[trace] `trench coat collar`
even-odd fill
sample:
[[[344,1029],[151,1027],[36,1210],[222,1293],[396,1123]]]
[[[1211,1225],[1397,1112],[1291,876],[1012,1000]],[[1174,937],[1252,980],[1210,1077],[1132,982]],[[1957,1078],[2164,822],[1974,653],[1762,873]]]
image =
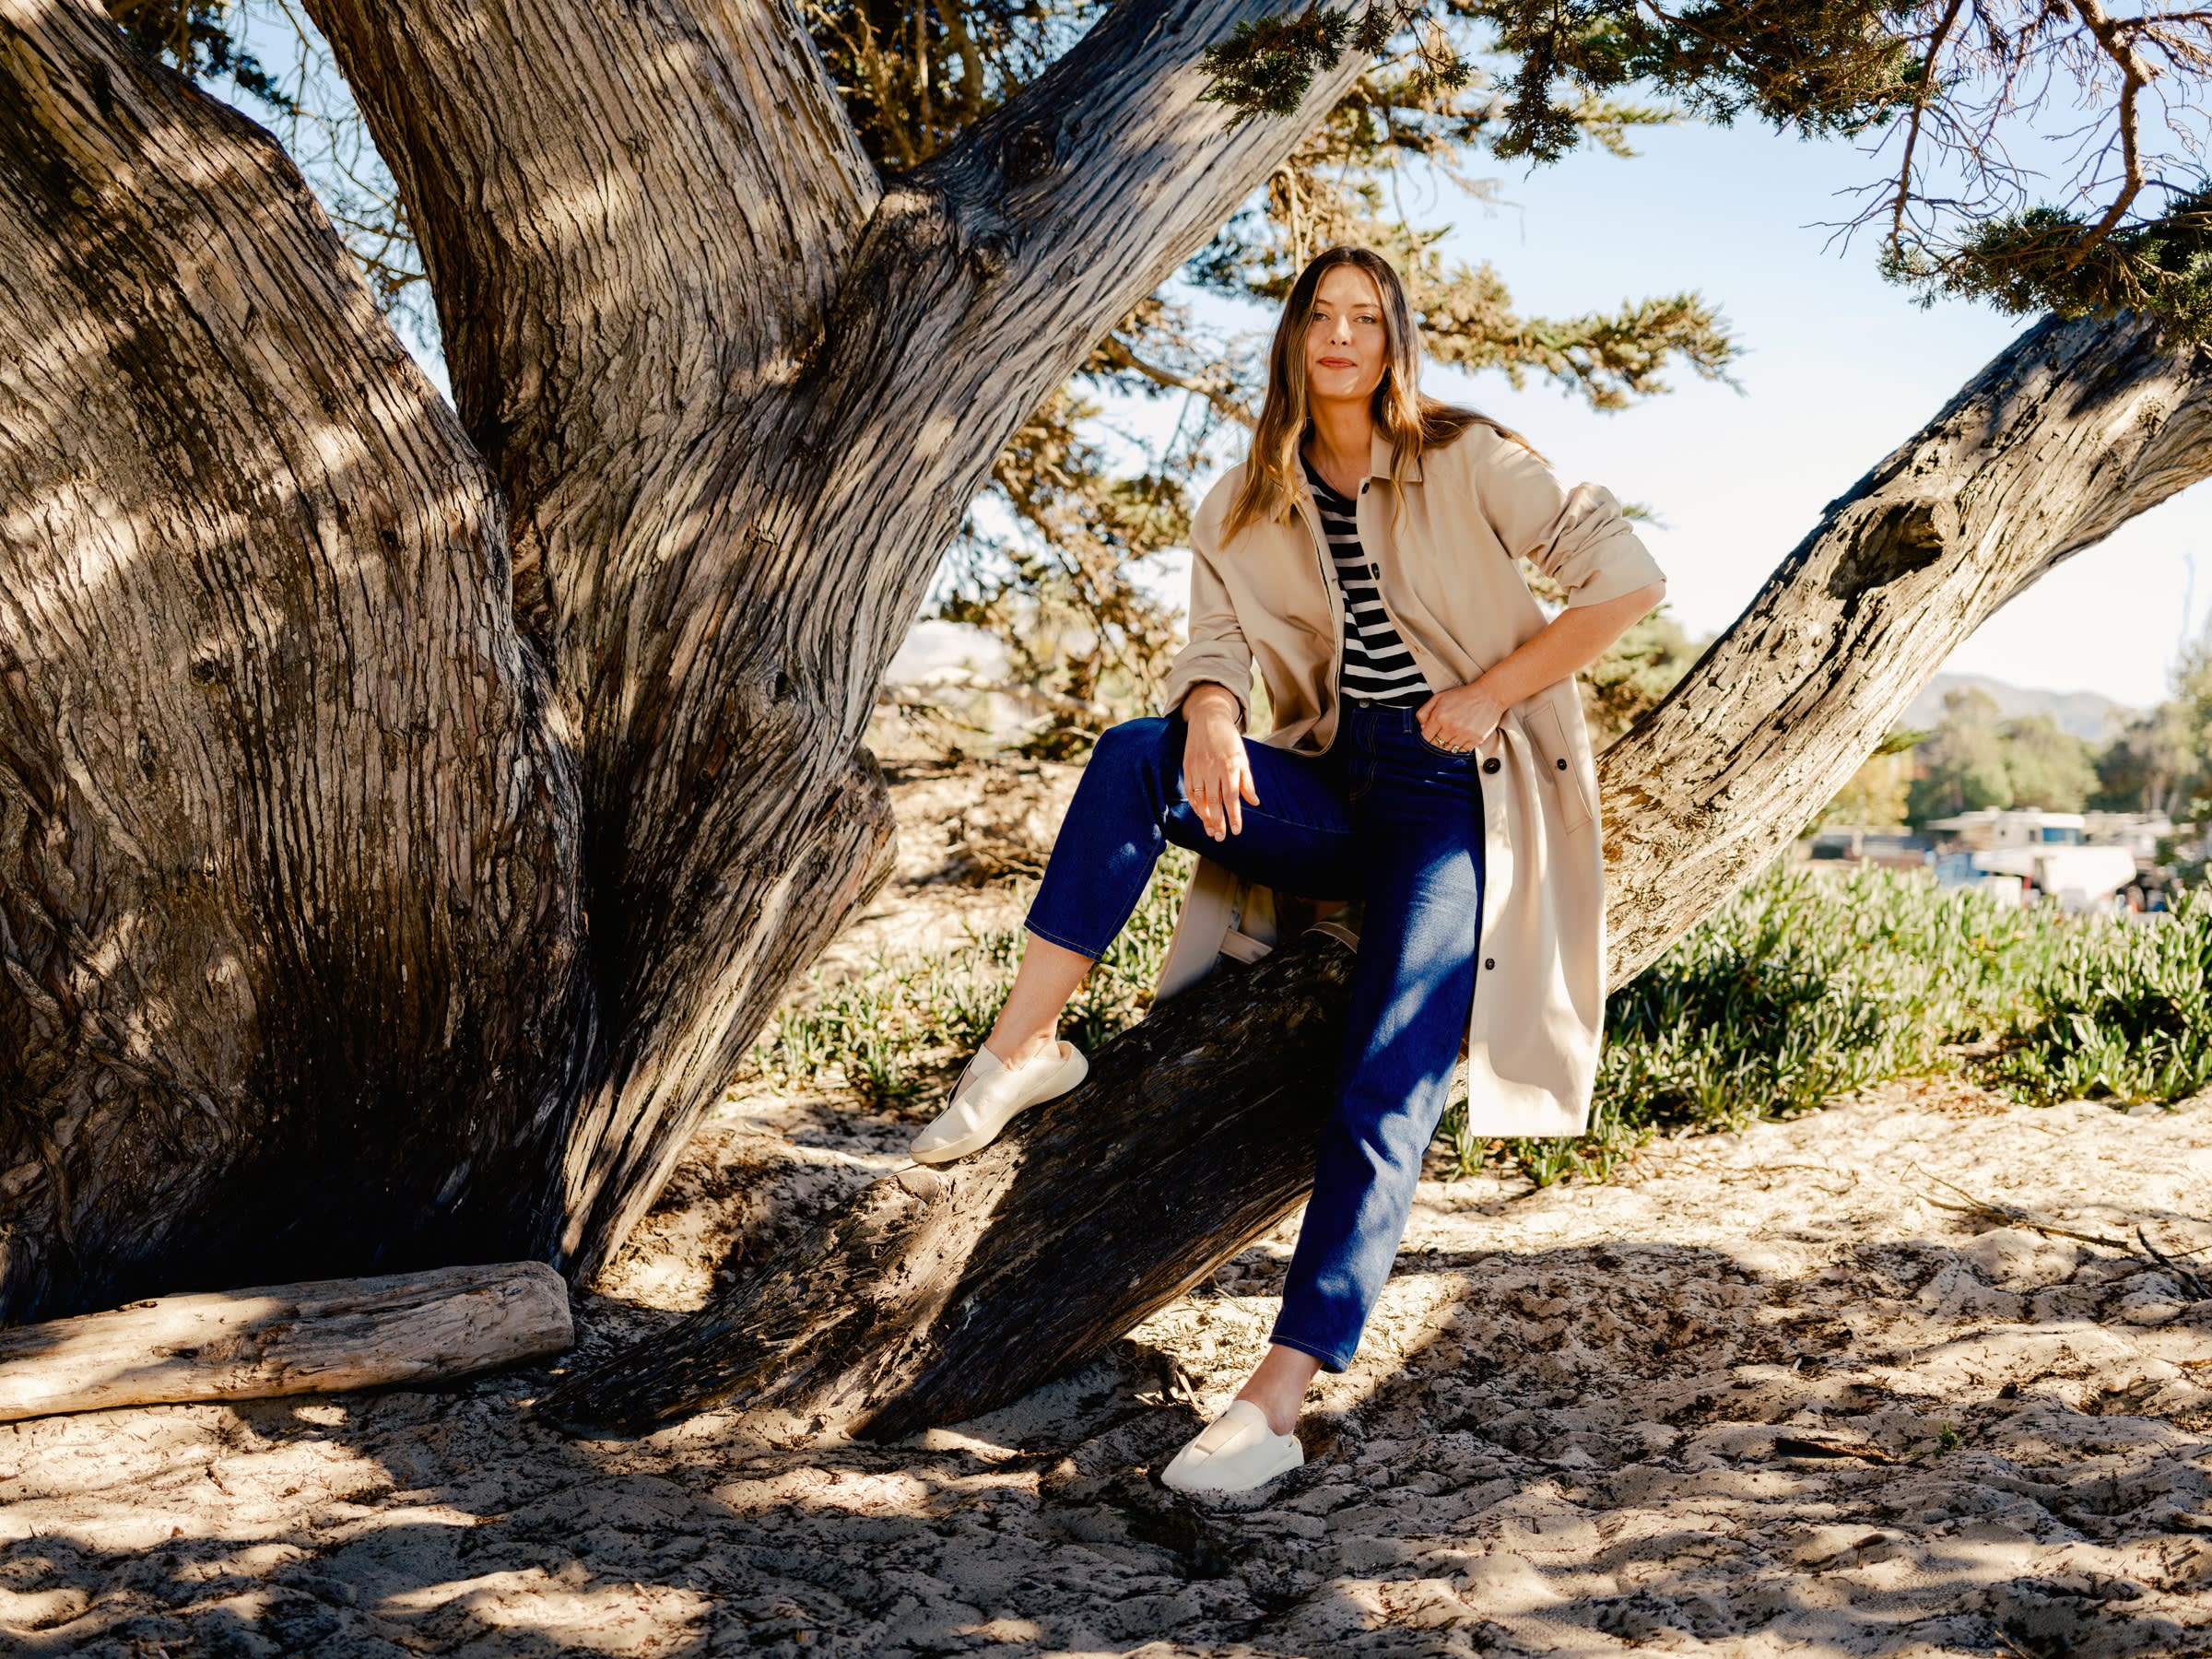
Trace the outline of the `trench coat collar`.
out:
[[[1370,477],[1388,478],[1394,446],[1379,424],[1374,428],[1371,442]],[[1406,483],[1421,482],[1421,465],[1418,455],[1408,456],[1405,477]]]
[[[1382,427],[1377,425],[1371,433],[1370,464],[1366,477],[1388,479],[1394,446]],[[1408,457],[1405,477],[1406,483],[1419,483],[1422,479],[1421,461],[1418,455]],[[1302,468],[1300,485],[1303,489]]]

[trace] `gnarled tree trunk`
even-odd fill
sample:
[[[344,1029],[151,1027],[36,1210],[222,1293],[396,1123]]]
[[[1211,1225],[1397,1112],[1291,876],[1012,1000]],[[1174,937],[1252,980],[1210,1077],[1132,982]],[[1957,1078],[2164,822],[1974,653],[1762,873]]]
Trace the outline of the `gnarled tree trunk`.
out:
[[[1277,0],[1154,0],[1116,6],[1060,63],[923,167],[886,179],[870,169],[792,7],[779,0],[585,6],[508,0],[310,0],[405,192],[441,315],[460,418],[447,413],[399,347],[291,166],[266,134],[131,51],[88,0],[0,0],[0,1321],[41,1316],[179,1287],[522,1257],[586,1273],[620,1241],[783,987],[885,868],[890,817],[861,735],[876,686],[965,506],[1026,412],[1241,204],[1358,73],[1351,54],[1288,117],[1228,124],[1200,95],[1199,53]],[[1618,979],[1722,895],[1827,796],[1947,648],[2037,572],[2204,471],[2199,363],[2125,323],[2040,329],[1830,516],[1754,610],[1606,764]],[[870,1265],[831,1240],[844,1302],[801,1305],[747,1374],[785,1403],[942,1417],[1021,1383],[972,1364],[1041,1231],[1010,1229],[1081,1184],[1045,1117],[989,1159],[948,1176],[936,1241],[987,1274],[972,1296],[897,1291],[931,1207],[879,1206]],[[1060,1311],[1051,1365],[1173,1288],[1297,1198],[1296,1135],[1256,1148],[1272,1103],[1311,1113],[1312,1084],[1251,1077],[1252,1098],[1206,1134],[1230,1182],[1195,1234],[1131,1140],[1111,1192],[1159,1224],[1112,1237],[1136,1285]],[[1194,991],[1075,1100],[1112,1123],[1182,1074],[1150,1041],[1272,1035],[1292,1006],[1326,1014],[1330,946]],[[676,1410],[735,1373],[727,1345],[633,1410]],[[828,1342],[802,1379],[781,1359],[802,1326]],[[1008,1234],[983,1251],[974,1218],[994,1206]],[[847,1340],[870,1327],[899,1340],[872,1359]]]
[[[450,355],[458,423],[406,358],[289,163],[266,134],[140,56],[84,0],[0,0],[0,1319],[38,1318],[161,1289],[262,1280],[272,1248],[300,1275],[536,1256],[586,1273],[627,1231],[786,983],[887,867],[890,819],[862,724],[945,544],[1019,419],[1241,203],[1358,73],[1352,53],[1293,115],[1226,127],[1196,58],[1265,0],[1122,5],[1011,102],[920,169],[886,180],[868,164],[793,8],[772,0],[576,6],[525,0],[312,0],[418,228]]]
[[[541,1409],[574,1429],[633,1431],[724,1402],[886,1438],[994,1408],[1086,1359],[1271,1228],[1311,1185],[1314,1140],[1327,1111],[1349,954],[1317,935],[1246,970],[1227,966],[1107,1045],[1077,1091],[1018,1119],[995,1145],[940,1172],[916,1169],[874,1182],[788,1259],[770,1263],[670,1331],[553,1390]],[[2212,470],[2212,352],[2164,346],[2154,324],[2045,321],[1999,356],[1925,427],[1835,501],[1746,611],[1665,700],[1602,756],[1611,986],[1624,983],[1778,851],[1831,797],[1949,652],[2001,605],[2058,562]]]
[[[145,61],[87,8],[0,3],[0,1312],[11,1319],[70,1311],[182,1283],[258,1282],[275,1258],[304,1276],[484,1253],[486,1238],[528,1236],[547,1194],[589,1030],[577,770],[547,711],[547,678],[512,618],[505,512],[468,441],[387,327],[294,171],[266,135]]]

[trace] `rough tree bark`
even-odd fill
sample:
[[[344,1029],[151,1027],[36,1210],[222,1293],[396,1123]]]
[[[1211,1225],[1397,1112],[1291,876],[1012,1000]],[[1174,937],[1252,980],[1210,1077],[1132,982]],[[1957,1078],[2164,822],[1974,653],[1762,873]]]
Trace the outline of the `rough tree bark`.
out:
[[[703,1406],[733,1402],[797,1430],[848,1429],[884,1439],[996,1407],[1088,1358],[1270,1228],[1310,1185],[1313,1140],[1325,1113],[1349,953],[1312,935],[1250,968],[1225,967],[1106,1046],[1080,1089],[1019,1119],[992,1148],[938,1172],[916,1168],[874,1182],[788,1258],[772,1262],[661,1336],[562,1383],[540,1408],[572,1430],[638,1431]],[[1600,758],[1607,855],[1609,984],[1619,987],[1782,847],[1840,787],[1952,648],[2040,574],[2212,470],[2212,352],[2164,344],[2156,324],[2132,319],[2041,323],[1994,360],[1926,426],[1834,501],[1745,613],[1665,700]]]
[[[676,0],[616,7],[510,0],[314,0],[419,229],[453,366],[458,425],[415,371],[272,139],[132,51],[84,0],[0,0],[0,1319],[38,1318],[165,1288],[255,1280],[271,1246],[313,1275],[536,1255],[585,1274],[622,1238],[785,984],[886,866],[890,817],[861,727],[943,547],[1018,420],[1243,200],[1357,75],[1356,56],[1315,82],[1298,113],[1227,130],[1195,60],[1268,0],[1121,5],[1039,80],[923,168],[881,180],[866,163],[789,0]]]
[[[545,678],[512,622],[501,504],[465,436],[380,316],[298,176],[265,135],[146,63],[94,12],[8,0],[0,9],[0,1313],[21,1319],[187,1284],[265,1280],[272,1252],[307,1276],[379,1265],[387,1253],[467,1259],[480,1238],[524,1230],[543,1201],[583,1019],[578,785],[545,706]]]

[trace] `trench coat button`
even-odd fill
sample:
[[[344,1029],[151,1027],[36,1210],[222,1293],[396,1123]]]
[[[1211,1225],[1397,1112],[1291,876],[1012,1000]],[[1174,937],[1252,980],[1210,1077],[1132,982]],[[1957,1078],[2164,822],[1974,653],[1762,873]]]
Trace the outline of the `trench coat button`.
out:
[[[1496,965],[1494,958],[1484,958],[1484,968],[1487,970],[1494,970]]]
[[[1496,756],[1484,759],[1482,770],[1487,773],[1496,773],[1500,768],[1500,760]]]
[[[1555,764],[1559,770],[1566,770],[1568,766],[1568,760],[1564,758],[1559,758],[1556,759]]]

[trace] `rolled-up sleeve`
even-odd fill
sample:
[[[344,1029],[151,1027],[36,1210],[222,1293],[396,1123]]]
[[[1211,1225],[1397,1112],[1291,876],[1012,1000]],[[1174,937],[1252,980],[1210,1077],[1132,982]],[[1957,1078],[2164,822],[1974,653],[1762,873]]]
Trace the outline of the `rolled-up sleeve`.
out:
[[[1664,580],[1664,572],[1624,516],[1618,500],[1606,486],[1584,482],[1567,488],[1543,462],[1520,443],[1499,437],[1477,473],[1481,509],[1510,556],[1527,559],[1562,587],[1569,606],[1603,603]]]
[[[1188,641],[1171,664],[1161,693],[1162,712],[1177,712],[1192,688],[1202,682],[1222,685],[1237,699],[1239,729],[1246,729],[1249,718],[1253,654],[1214,558],[1221,502],[1210,497],[1194,515],[1191,534],[1190,600],[1188,610]]]

